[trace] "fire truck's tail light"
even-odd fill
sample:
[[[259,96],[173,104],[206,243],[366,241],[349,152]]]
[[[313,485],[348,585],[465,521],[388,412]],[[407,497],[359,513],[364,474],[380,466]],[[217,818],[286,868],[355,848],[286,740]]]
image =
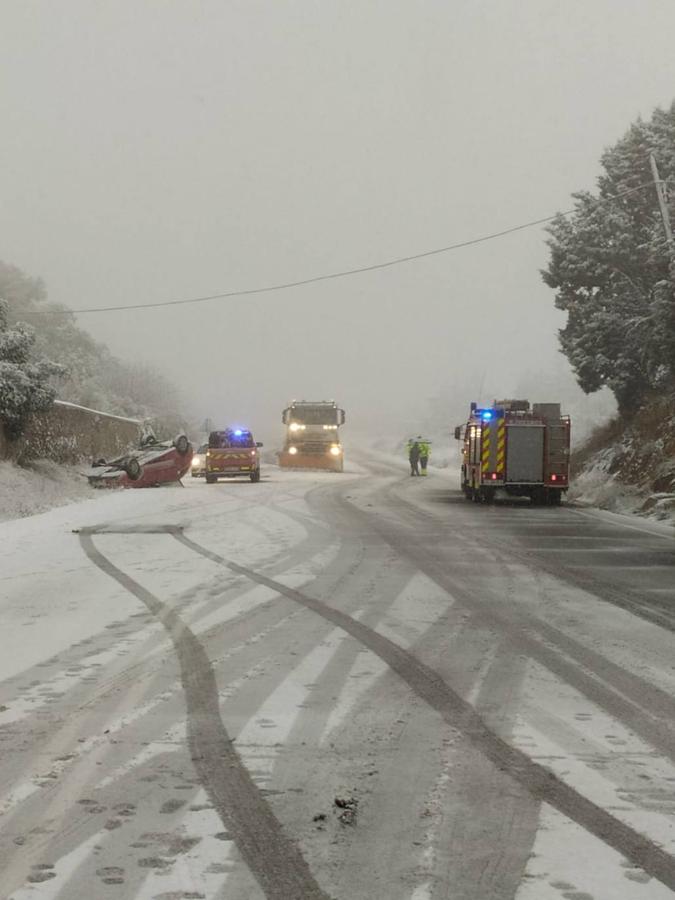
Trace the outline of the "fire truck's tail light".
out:
[[[496,472],[493,472],[491,476],[492,480],[497,480],[497,476],[498,477]]]
[[[558,476],[556,474],[552,474],[551,477],[551,481],[553,482],[557,481]]]

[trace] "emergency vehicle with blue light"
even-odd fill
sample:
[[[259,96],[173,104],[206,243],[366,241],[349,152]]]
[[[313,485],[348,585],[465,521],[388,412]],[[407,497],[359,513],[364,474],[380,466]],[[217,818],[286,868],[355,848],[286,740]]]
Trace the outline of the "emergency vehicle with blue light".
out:
[[[251,482],[260,482],[260,457],[259,450],[263,445],[253,439],[253,435],[249,430],[237,427],[214,431],[209,434],[208,446],[205,459],[205,480],[207,484],[214,484],[221,478],[248,477]]]
[[[534,505],[559,505],[569,485],[570,417],[561,415],[560,403],[530,403],[526,400],[496,400],[491,407],[481,408],[472,402],[468,423],[455,429],[455,438],[462,441],[461,487],[466,497],[477,502],[492,502],[499,489],[509,495],[529,497]]]

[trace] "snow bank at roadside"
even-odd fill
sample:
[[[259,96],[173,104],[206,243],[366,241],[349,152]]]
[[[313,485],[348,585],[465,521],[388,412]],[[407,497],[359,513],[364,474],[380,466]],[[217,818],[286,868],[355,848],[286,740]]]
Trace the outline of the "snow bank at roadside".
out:
[[[591,434],[587,442],[573,453],[572,461],[571,498],[615,512],[629,512],[652,520],[675,524],[675,395],[663,395],[646,402],[630,417],[616,417],[598,428]]]
[[[47,460],[38,460],[25,467],[21,467],[9,462],[0,462],[0,522],[32,515],[88,497],[92,497],[93,493],[85,478],[76,467],[59,465]]]
[[[591,465],[572,478],[568,495],[569,500],[617,513],[637,515],[668,524],[675,525],[675,494],[666,492],[658,493],[651,493],[642,486],[623,483],[612,472],[608,471],[611,458],[611,450],[597,456]]]

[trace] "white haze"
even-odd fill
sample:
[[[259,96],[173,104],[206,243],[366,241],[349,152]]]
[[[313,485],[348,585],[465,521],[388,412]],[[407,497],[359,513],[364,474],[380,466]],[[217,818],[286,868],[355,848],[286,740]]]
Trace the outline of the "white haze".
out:
[[[621,136],[632,120],[672,101],[675,90],[675,3],[619,0],[475,0],[411,3],[395,0],[344,2],[133,0],[4,0],[0,6],[0,104],[3,128],[0,156],[1,257],[46,280],[51,299],[77,308],[160,301],[265,285],[378,262],[460,241],[569,208],[571,191],[594,186],[602,150]],[[547,401],[562,395],[582,418],[605,406],[578,393],[557,348],[556,330],[564,323],[538,273],[548,258],[541,227],[496,241],[377,272],[266,295],[165,309],[80,316],[79,322],[126,360],[144,359],[176,379],[193,416],[250,423],[263,436],[278,435],[280,410],[291,397],[337,398],[355,430],[405,434],[433,416],[451,423],[470,401],[545,386]]]

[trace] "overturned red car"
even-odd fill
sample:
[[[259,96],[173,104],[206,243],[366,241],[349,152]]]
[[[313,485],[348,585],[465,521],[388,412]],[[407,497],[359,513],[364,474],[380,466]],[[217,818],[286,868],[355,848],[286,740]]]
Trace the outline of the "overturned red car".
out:
[[[154,487],[163,484],[178,482],[190,469],[193,452],[193,448],[186,435],[180,434],[171,441],[159,441],[152,435],[147,436],[141,440],[139,447],[113,460],[100,459],[93,462],[91,470],[87,475],[90,484],[96,487]]]

